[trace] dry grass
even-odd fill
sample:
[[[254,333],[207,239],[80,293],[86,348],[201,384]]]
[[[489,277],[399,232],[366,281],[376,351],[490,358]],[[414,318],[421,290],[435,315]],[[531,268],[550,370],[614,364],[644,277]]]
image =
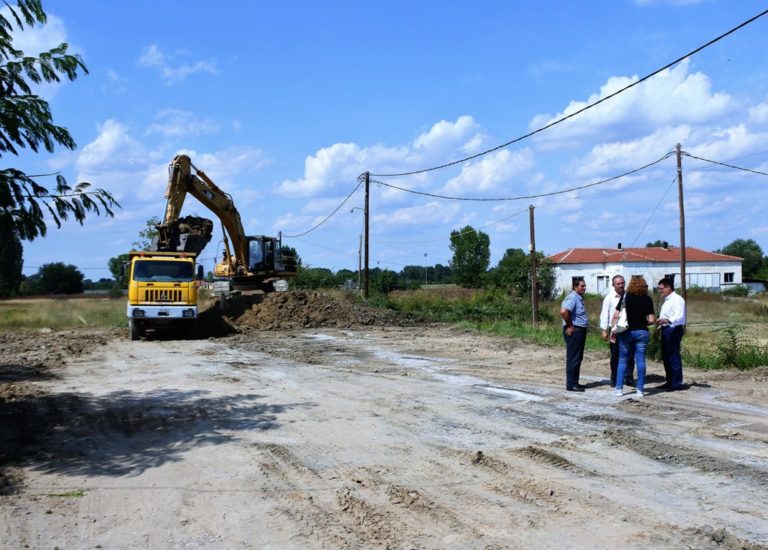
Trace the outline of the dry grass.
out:
[[[31,331],[46,328],[58,330],[80,327],[107,327],[124,326],[126,322],[126,303],[124,299],[115,299],[77,295],[73,297],[39,297],[27,299],[0,300],[0,331]]]

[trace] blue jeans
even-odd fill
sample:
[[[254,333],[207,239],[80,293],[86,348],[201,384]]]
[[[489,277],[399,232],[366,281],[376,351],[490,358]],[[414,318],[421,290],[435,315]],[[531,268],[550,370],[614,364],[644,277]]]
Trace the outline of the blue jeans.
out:
[[[676,389],[681,387],[683,383],[683,370],[681,356],[680,352],[682,339],[684,330],[682,326],[674,327],[662,327],[661,332],[662,355],[666,378],[666,382]]]
[[[619,360],[616,384],[616,389],[623,389],[624,378],[627,370],[628,359],[633,356],[637,372],[637,391],[644,392],[644,386],[646,370],[646,352],[647,346],[650,340],[650,334],[648,330],[628,330],[617,335],[617,341],[619,345]]]
[[[563,335],[566,346],[566,389],[577,385],[579,380],[581,363],[582,363],[587,332],[586,328],[574,326],[574,330],[571,336],[568,336],[565,331],[567,327],[563,326]]]

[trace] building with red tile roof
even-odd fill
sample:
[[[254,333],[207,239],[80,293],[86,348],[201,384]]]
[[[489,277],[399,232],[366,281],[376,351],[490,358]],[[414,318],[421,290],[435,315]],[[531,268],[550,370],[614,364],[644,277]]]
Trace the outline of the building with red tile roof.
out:
[[[622,275],[628,280],[633,275],[643,275],[652,289],[662,277],[674,277],[675,286],[679,286],[680,274],[681,248],[677,247],[662,247],[622,248],[620,244],[617,248],[571,248],[548,257],[554,266],[557,291],[570,292],[573,278],[584,277],[588,292],[605,295],[611,287],[611,278],[616,275]],[[728,287],[742,284],[741,258],[707,251],[693,247],[686,247],[686,279],[688,288],[699,287],[716,293]]]

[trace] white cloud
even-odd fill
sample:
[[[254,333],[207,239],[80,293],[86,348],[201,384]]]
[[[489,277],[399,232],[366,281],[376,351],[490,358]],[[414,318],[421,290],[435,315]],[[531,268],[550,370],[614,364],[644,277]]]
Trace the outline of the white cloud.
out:
[[[750,122],[755,124],[762,125],[768,124],[768,102],[763,102],[749,109],[749,118]]]
[[[217,70],[215,61],[212,60],[187,63],[176,60],[185,55],[182,51],[174,54],[169,54],[162,51],[155,43],[145,47],[136,63],[140,66],[156,69],[159,73],[166,84],[170,85],[184,80],[191,75],[198,73],[203,73],[216,74]]]
[[[736,107],[735,101],[726,93],[712,91],[709,77],[700,72],[689,73],[690,63],[685,61],[672,68],[664,71],[650,79],[564,122],[537,135],[536,140],[543,148],[555,148],[575,146],[585,142],[603,140],[614,141],[634,139],[662,127],[690,124],[706,124],[733,112]],[[533,129],[538,129],[556,120],[572,114],[638,80],[637,76],[630,77],[616,76],[608,79],[598,93],[592,95],[585,101],[573,101],[561,112],[553,116],[547,114],[535,116],[529,126]]]
[[[374,224],[378,226],[395,226],[412,225],[425,226],[436,223],[443,224],[448,224],[453,222],[460,211],[460,207],[457,203],[435,202],[426,203],[428,204],[397,209],[391,212],[382,214],[377,214],[372,217]]]
[[[26,27],[22,30],[14,30],[13,35],[13,39],[14,47],[23,51],[26,56],[36,56],[40,53],[51,49],[67,41],[67,33],[66,28],[62,20],[58,16],[47,14],[47,23],[44,25],[36,25],[30,28]],[[15,23],[6,8],[2,10],[7,18],[10,17],[15,28]]]
[[[156,117],[157,121],[150,124],[146,130],[146,134],[150,135],[155,134],[160,134],[166,137],[197,136],[201,135],[218,133],[220,128],[218,124],[208,119],[196,119],[192,112],[173,109],[168,109],[158,113]]]
[[[340,184],[351,185],[362,172],[369,170],[379,173],[395,173],[413,171],[429,167],[434,164],[445,162],[447,158],[461,158],[474,151],[486,140],[471,116],[461,116],[455,122],[441,121],[433,125],[430,130],[419,135],[408,145],[396,147],[378,145],[363,147],[353,143],[338,143],[321,149],[314,155],[306,158],[303,178],[281,182],[279,192],[288,196],[309,196],[326,191]],[[430,181],[429,174],[409,178],[410,187],[418,186]],[[382,194],[385,200],[399,197],[403,194],[387,188]]]
[[[135,208],[139,203],[153,202],[159,205],[165,204],[163,196],[168,179],[168,164],[174,156],[150,149],[131,135],[129,128],[117,120],[108,120],[98,127],[98,134],[94,140],[84,146],[77,157],[78,181],[88,181],[113,193],[125,208]],[[270,161],[259,148],[232,148],[212,153],[199,153],[193,150],[181,150],[177,152],[189,155],[194,165],[205,172],[220,188],[234,196],[239,209],[250,204],[263,193],[261,186],[253,184],[247,179]],[[204,208],[198,205],[199,211]]]
[[[478,159],[463,164],[459,175],[449,180],[441,191],[443,193],[450,193],[465,196],[473,195],[477,192],[485,192],[499,189],[512,178],[531,169],[534,164],[532,149],[526,148],[518,151],[512,152],[505,149],[493,152]]]

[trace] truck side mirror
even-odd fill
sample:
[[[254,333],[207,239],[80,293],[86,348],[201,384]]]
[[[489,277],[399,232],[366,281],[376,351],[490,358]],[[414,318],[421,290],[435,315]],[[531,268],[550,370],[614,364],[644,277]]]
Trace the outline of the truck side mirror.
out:
[[[204,266],[202,265],[198,265],[197,268],[197,278],[198,280],[202,280],[204,277]]]

